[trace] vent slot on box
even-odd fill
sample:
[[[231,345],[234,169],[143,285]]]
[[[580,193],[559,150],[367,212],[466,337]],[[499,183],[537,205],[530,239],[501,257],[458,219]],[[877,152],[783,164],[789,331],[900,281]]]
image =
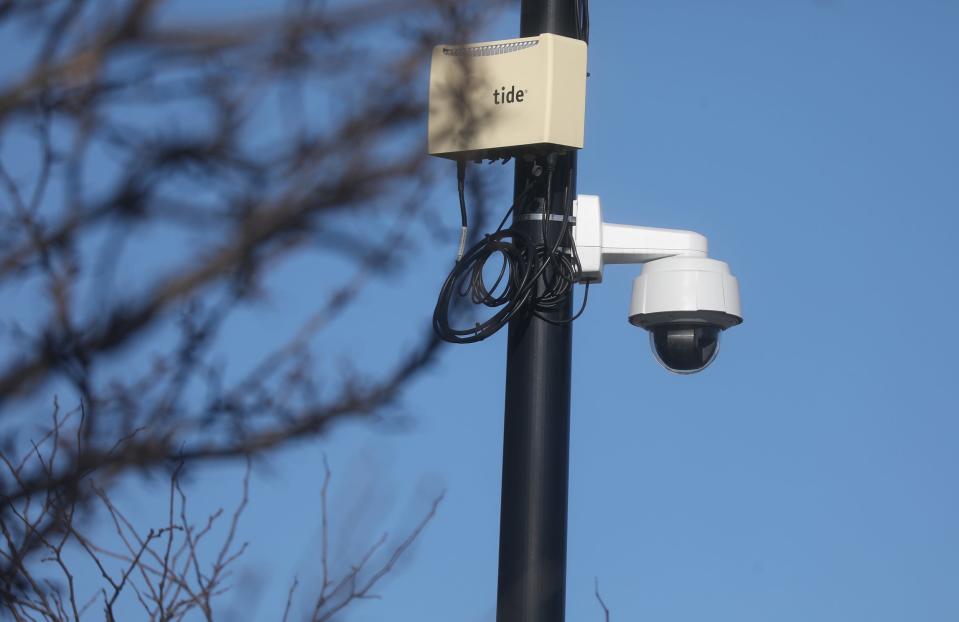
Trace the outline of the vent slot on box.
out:
[[[538,44],[539,40],[529,40],[516,42],[471,47],[443,48],[443,55],[461,57],[465,56],[469,57],[492,56],[514,52],[534,46]]]

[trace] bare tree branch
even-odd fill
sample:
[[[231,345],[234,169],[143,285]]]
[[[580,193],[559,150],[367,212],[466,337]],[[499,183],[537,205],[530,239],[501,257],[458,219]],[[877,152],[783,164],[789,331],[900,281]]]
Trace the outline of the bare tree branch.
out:
[[[604,618],[605,622],[610,622],[610,612],[600,593],[599,589],[598,578],[594,578],[594,593],[596,598],[604,613]]]
[[[191,523],[180,473],[220,460],[246,460],[325,433],[346,419],[381,421],[400,403],[405,390],[437,360],[441,344],[428,328],[429,305],[424,307],[422,329],[403,330],[374,365],[331,349],[331,328],[357,305],[363,292],[409,267],[415,252],[447,236],[451,253],[456,241],[430,199],[436,186],[421,139],[428,106],[422,78],[432,45],[467,40],[499,4],[469,0],[362,0],[341,4],[302,0],[218,20],[159,0],[53,0],[29,3],[0,0],[0,28],[23,53],[11,56],[0,83],[0,292],[28,299],[0,310],[0,602],[15,619],[79,619],[99,601],[108,620],[128,593],[155,619],[180,619],[189,611],[213,620],[213,599],[225,589],[227,574],[247,545],[236,542],[238,521],[248,502],[249,465],[239,506],[232,514],[215,513],[198,526]],[[292,261],[308,261],[326,276],[310,314],[276,343],[226,373],[217,353],[229,346],[231,318],[262,306],[277,270]],[[313,595],[317,619],[328,619],[349,602],[366,598],[430,521],[437,504],[408,539],[389,550],[385,537],[343,578],[328,566],[327,493],[331,474],[327,464],[323,488],[323,583]],[[119,481],[158,473],[168,476],[166,517],[145,529],[132,525],[110,494]],[[75,572],[64,555],[72,545],[104,581],[93,601],[76,594]],[[110,519],[117,546],[104,548],[84,532],[85,521],[98,512]],[[198,544],[223,528],[227,535],[213,560],[197,554]],[[37,404],[49,403],[56,390],[52,422],[38,429]],[[481,183],[471,186],[476,223],[486,217]],[[349,368],[332,367],[339,354],[352,362]],[[297,583],[288,593],[288,615]]]

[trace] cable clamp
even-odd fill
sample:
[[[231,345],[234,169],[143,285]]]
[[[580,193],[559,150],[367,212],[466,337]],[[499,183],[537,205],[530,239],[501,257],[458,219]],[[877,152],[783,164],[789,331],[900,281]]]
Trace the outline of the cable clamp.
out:
[[[541,221],[545,219],[546,214],[539,212],[534,212],[532,213],[525,213],[514,215],[514,221]],[[549,214],[548,221],[561,222],[566,221],[570,224],[575,224],[576,220],[574,216],[565,216],[561,214]]]

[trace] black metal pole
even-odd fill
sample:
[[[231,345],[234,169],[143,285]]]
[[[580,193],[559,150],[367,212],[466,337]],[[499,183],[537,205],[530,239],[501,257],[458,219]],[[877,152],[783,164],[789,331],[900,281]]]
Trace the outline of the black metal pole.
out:
[[[508,340],[497,612],[497,622],[562,622],[565,618],[566,540],[567,528],[571,360],[572,350],[572,296],[571,291],[564,303],[542,314],[559,325],[528,314],[510,320]],[[521,6],[521,37],[549,33],[577,37],[576,3],[569,0],[523,0]],[[551,206],[563,206],[569,180],[569,196],[576,197],[576,153],[572,151],[559,157],[555,166]],[[524,219],[518,210],[512,227],[523,230],[535,240],[543,240],[543,220]],[[520,195],[535,167],[522,160],[516,164],[514,196]],[[537,201],[523,201],[525,213],[537,210]],[[548,168],[545,157],[536,160],[541,172]],[[554,222],[547,233],[555,235],[560,225]]]

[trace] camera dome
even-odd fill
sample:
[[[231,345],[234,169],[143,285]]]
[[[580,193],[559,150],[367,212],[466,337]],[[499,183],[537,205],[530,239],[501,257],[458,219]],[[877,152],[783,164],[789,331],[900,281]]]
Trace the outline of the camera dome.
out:
[[[719,340],[722,329],[718,326],[703,324],[662,324],[649,329],[650,343],[657,359],[667,370],[680,374],[691,374],[705,369],[715,358],[719,349]]]
[[[629,317],[629,322],[650,332],[651,346],[659,362],[671,372],[688,374],[700,371],[709,365],[718,353],[720,332],[742,322],[737,279],[729,272],[728,264],[704,257],[675,256],[651,261],[645,265],[642,274],[635,279]]]

